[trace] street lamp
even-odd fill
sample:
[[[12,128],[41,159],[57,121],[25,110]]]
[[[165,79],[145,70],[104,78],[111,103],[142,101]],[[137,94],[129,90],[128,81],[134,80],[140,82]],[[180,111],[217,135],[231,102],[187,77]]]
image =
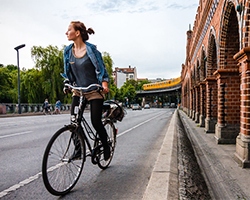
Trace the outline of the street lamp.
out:
[[[24,45],[26,44],[21,44],[23,45],[20,45],[14,48],[17,52],[17,60],[18,74],[18,113],[21,114],[21,110],[20,97],[20,77],[19,73],[20,75],[19,68],[19,51],[18,50],[26,46]]]

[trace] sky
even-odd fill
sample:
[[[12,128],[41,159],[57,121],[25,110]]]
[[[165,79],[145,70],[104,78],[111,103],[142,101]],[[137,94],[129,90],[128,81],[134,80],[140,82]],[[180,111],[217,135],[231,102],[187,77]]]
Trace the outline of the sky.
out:
[[[34,46],[41,46],[45,48],[49,45],[57,46],[61,48],[65,45],[69,45],[73,41],[68,41],[65,34],[71,21],[80,21],[84,23],[87,28],[93,28],[95,34],[90,36],[89,42],[95,44],[100,52],[105,52],[109,53],[114,63],[113,68],[118,67],[123,68],[131,66],[137,68],[137,77],[153,79],[158,78],[175,78],[181,76],[181,64],[185,63],[186,53],[187,32],[191,23],[191,28],[193,28],[196,12],[199,4],[199,0],[108,0],[76,0],[72,1],[58,0],[0,0],[0,64],[6,66],[10,64],[17,65],[17,53],[14,49],[17,45],[25,44],[26,46],[19,50],[19,64],[20,68],[32,69],[35,65],[31,55],[31,48]]]

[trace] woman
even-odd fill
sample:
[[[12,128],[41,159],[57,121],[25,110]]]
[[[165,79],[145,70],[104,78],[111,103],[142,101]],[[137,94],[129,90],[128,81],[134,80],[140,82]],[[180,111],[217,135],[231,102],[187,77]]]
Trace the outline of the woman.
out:
[[[89,38],[89,34],[94,34],[93,28],[86,29],[85,25],[81,22],[77,21],[72,21],[69,26],[66,34],[69,41],[73,41],[73,43],[65,47],[64,52],[64,74],[60,74],[71,83],[70,84],[76,85],[80,87],[86,87],[92,84],[100,84],[103,88],[103,93],[98,92],[94,90],[86,94],[85,96],[90,103],[91,119],[92,124],[96,131],[99,135],[102,143],[104,147],[104,159],[108,160],[110,156],[110,148],[107,142],[107,134],[101,120],[102,114],[102,110],[104,95],[109,92],[108,84],[109,78],[105,65],[103,61],[101,53],[97,50],[95,45],[86,42]],[[73,94],[71,106],[71,120],[74,121],[75,119],[75,112],[74,114],[75,106],[79,106],[79,96],[78,92],[73,90]],[[67,92],[64,90],[65,94]],[[85,103],[84,109],[86,105]]]

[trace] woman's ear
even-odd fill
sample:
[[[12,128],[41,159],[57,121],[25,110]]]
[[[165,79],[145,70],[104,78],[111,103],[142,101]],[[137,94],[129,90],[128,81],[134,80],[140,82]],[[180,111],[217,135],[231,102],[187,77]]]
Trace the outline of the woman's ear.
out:
[[[76,33],[77,38],[80,34],[80,31],[78,29],[76,32]]]

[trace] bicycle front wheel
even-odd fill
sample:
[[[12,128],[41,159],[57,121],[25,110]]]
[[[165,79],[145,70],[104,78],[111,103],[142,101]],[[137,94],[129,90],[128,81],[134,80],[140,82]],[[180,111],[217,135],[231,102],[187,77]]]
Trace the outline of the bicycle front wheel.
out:
[[[70,125],[62,128],[55,133],[49,142],[45,150],[42,166],[42,175],[44,183],[46,188],[51,194],[56,195],[64,195],[70,191],[74,187],[78,180],[81,174],[84,165],[85,157],[85,143],[80,133],[79,135],[80,128],[76,129],[74,126]]]
[[[102,146],[97,156],[97,162],[98,166],[102,169],[106,169],[109,165],[113,157],[116,143],[116,131],[115,127],[113,123],[109,121],[106,121],[104,124],[105,130],[106,128],[107,136],[107,140],[110,147],[111,152],[110,157],[108,160],[105,160],[104,157],[104,151]],[[99,143],[101,143],[100,141],[99,139]]]

